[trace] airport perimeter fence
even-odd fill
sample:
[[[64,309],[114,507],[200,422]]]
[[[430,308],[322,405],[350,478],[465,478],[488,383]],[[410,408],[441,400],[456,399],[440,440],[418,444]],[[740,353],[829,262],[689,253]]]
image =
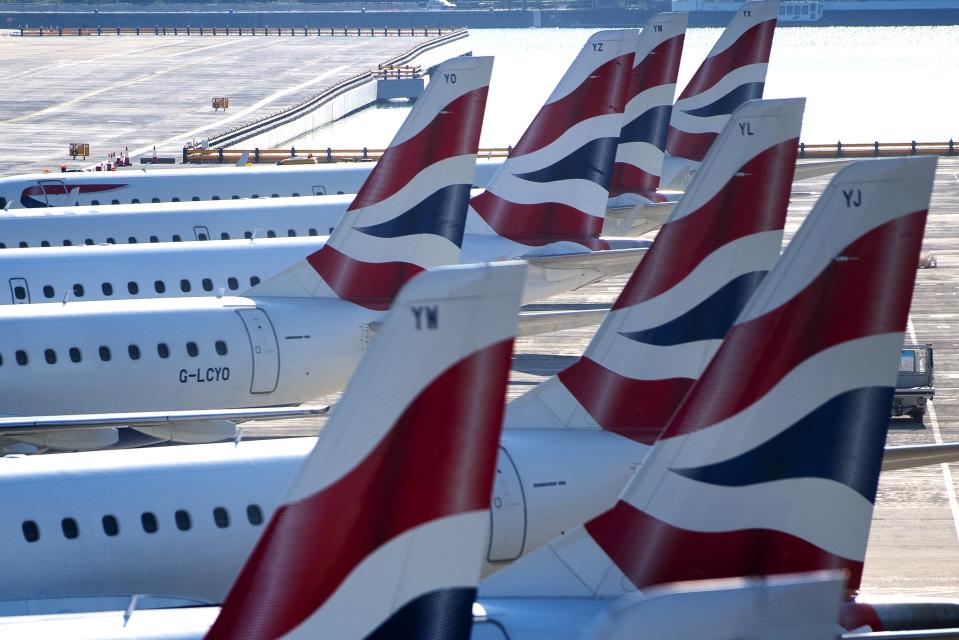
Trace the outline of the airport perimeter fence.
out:
[[[235,164],[241,160],[252,163],[275,163],[280,162],[292,164],[305,163],[364,162],[377,160],[383,153],[383,149],[358,148],[354,149],[309,149],[293,147],[289,149],[226,149],[222,148],[200,149],[183,149],[183,163],[212,164]],[[799,158],[818,159],[885,157],[917,155],[931,155],[954,156],[959,154],[959,146],[951,138],[948,142],[868,143],[800,144]],[[478,158],[508,157],[511,147],[479,149]]]
[[[383,37],[435,37],[454,32],[456,29],[429,27],[404,28],[344,27],[249,27],[192,27],[188,26],[161,27],[159,26],[126,28],[122,27],[26,28],[19,29],[19,35],[25,37],[82,36],[128,36],[132,35],[169,36],[272,36]]]

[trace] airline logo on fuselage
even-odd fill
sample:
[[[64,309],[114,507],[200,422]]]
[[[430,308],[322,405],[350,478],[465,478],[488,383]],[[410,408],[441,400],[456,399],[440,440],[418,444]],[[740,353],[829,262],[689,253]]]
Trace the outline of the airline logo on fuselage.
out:
[[[52,182],[43,184],[38,184],[25,188],[22,192],[20,201],[23,206],[29,208],[39,208],[57,205],[53,203],[49,203],[49,199],[59,200],[65,196],[107,192],[125,188],[127,184],[108,183],[104,184],[64,184]],[[65,206],[73,203],[64,202]]]

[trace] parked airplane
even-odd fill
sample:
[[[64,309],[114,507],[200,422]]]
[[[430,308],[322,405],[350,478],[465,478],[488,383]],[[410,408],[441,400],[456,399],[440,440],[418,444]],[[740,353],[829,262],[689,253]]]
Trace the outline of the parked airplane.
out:
[[[231,526],[247,528],[259,538],[221,608],[118,612],[80,616],[38,616],[0,619],[0,636],[7,638],[210,638],[436,638],[429,630],[443,628],[443,638],[468,640],[473,623],[472,608],[487,542],[488,512],[523,275],[521,262],[489,266],[450,267],[424,273],[402,289],[376,343],[359,366],[331,420],[302,464],[268,524],[263,528],[262,512],[244,522],[236,516]],[[209,535],[231,524],[226,506],[217,517],[177,510],[173,522],[141,515],[144,532],[134,532],[132,515],[118,509],[104,533],[118,541],[125,536]],[[98,533],[75,521],[65,525],[73,540]]]
[[[457,75],[457,82],[435,83],[421,98],[326,245],[270,280],[254,287],[246,297],[210,297],[6,306],[0,316],[0,379],[6,390],[1,407],[4,434],[38,446],[99,447],[117,440],[112,430],[40,430],[38,426],[117,426],[135,423],[137,429],[158,437],[217,439],[233,430],[224,409],[293,406],[342,388],[369,340],[372,324],[377,323],[404,282],[425,268],[458,262],[469,187],[493,59],[465,57],[445,62],[438,72]],[[420,184],[431,185],[422,199]]]
[[[779,0],[760,0],[744,2],[677,100],[671,113],[660,184],[665,189],[683,189],[736,107],[747,100],[762,98],[773,38],[778,16]]]
[[[892,399],[935,168],[933,157],[860,162],[839,171],[771,273],[764,279],[613,508],[508,569],[514,579],[490,598],[484,585],[481,601],[488,616],[504,625],[511,638],[575,638],[573,619],[542,616],[544,608],[580,612],[582,625],[608,607],[611,598],[670,582],[841,569],[849,592],[858,592],[888,425],[888,406]],[[852,600],[844,606],[841,620],[847,629],[866,626],[878,632],[959,625],[959,603],[886,605],[885,610]],[[524,634],[529,616],[536,616],[538,635]]]
[[[576,401],[594,411],[595,418],[582,417],[568,405],[553,404],[537,413],[527,409],[547,393],[521,397],[517,409],[508,408],[491,514],[491,533],[485,573],[493,572],[610,508],[648,448],[633,435],[642,428],[654,438],[668,418],[667,408],[637,406],[637,399],[667,394],[677,406],[682,396],[656,384],[656,379],[697,378],[725,329],[731,325],[746,299],[740,294],[770,268],[779,254],[803,101],[750,102],[737,112],[649,253],[652,260],[642,262],[575,371],[594,378],[594,386],[577,389]],[[56,597],[56,607],[68,607],[66,596],[98,597],[140,593],[219,602],[255,540],[256,529],[243,522],[200,536],[167,527],[147,536],[128,525],[130,535],[106,536],[99,533],[104,515],[116,517],[113,486],[122,486],[133,499],[123,520],[136,523],[142,512],[169,522],[177,510],[211,515],[219,506],[237,514],[252,506],[261,513],[271,512],[310,445],[310,440],[282,440],[171,448],[33,457],[11,461],[9,476],[0,475],[0,490],[7,498],[0,507],[0,526],[12,527],[17,551],[4,566],[11,580],[0,581],[0,601]],[[64,541],[60,533],[63,518],[71,518],[91,534]],[[72,500],[65,504],[51,474],[68,468]],[[653,410],[664,412],[661,422],[637,421]],[[184,569],[197,563],[202,558],[203,576],[190,576]],[[675,350],[661,349],[658,336],[668,337]],[[739,125],[748,122],[754,136],[741,135]],[[552,380],[546,388],[570,395]],[[650,393],[636,393],[645,377]],[[658,327],[654,337],[635,332]],[[594,407],[610,406],[611,419]],[[122,568],[137,557],[137,570]],[[698,317],[709,319],[702,329]],[[207,487],[201,493],[187,487]],[[560,373],[563,385],[571,378]]]

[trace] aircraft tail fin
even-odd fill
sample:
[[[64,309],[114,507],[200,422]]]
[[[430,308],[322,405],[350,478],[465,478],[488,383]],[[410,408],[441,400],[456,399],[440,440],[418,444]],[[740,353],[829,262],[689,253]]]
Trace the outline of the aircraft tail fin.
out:
[[[504,163],[490,180],[485,191],[471,199],[468,226],[471,233],[503,236],[525,246],[541,246],[553,242],[567,240],[590,246],[595,244],[601,230],[636,45],[636,30],[607,30],[592,35]]]
[[[679,97],[672,111],[666,149],[671,156],[693,161],[701,161],[733,111],[745,101],[762,97],[775,27],[777,23],[779,0],[759,0],[744,2]]]
[[[779,256],[804,106],[802,99],[751,101],[736,110],[682,200],[677,204],[581,358],[566,369],[508,405],[506,426],[533,425],[556,428],[603,428],[648,446],[654,442],[693,383],[701,374],[745,304]]]
[[[400,288],[416,274],[431,267],[458,262],[465,226],[466,214],[492,66],[491,57],[459,57],[440,64],[428,86],[324,246],[303,261],[247,292],[252,296],[338,297],[375,310],[387,309]]]
[[[628,99],[624,113],[624,120],[617,149],[610,189],[610,197],[632,194],[651,199],[659,185],[670,118],[688,18],[688,13],[660,13],[650,19],[640,34],[629,86]]]
[[[412,280],[403,288],[367,356],[363,359],[343,397],[229,593],[208,638],[375,638],[428,637],[423,630],[441,624],[456,638],[469,639],[472,622],[471,610],[488,541],[490,500],[517,314],[526,270],[519,262],[437,268]]]
[[[847,572],[850,590],[859,586],[903,340],[935,170],[936,158],[899,158],[856,162],[838,172],[782,256],[746,306],[713,359],[678,410],[615,507],[586,525],[588,533],[619,570],[611,580],[627,581],[639,589],[680,580],[840,569]]]

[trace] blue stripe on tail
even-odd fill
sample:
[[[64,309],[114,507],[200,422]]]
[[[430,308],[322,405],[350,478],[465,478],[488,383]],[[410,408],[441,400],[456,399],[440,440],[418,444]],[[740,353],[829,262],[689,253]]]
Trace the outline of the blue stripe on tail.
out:
[[[516,174],[518,178],[533,182],[544,183],[570,179],[587,180],[596,183],[608,191],[611,179],[612,169],[619,138],[599,138],[589,142],[553,164],[538,170],[522,174]]]
[[[471,184],[455,184],[444,187],[435,192],[407,211],[385,222],[370,226],[355,229],[368,235],[384,238],[393,238],[421,234],[431,234],[441,236],[461,248],[465,227],[465,213],[468,203]]]
[[[720,115],[731,115],[733,111],[747,101],[762,98],[764,89],[764,82],[753,82],[744,84],[734,89],[722,97],[710,104],[697,108],[683,111],[691,116],[702,117],[708,117]]]

